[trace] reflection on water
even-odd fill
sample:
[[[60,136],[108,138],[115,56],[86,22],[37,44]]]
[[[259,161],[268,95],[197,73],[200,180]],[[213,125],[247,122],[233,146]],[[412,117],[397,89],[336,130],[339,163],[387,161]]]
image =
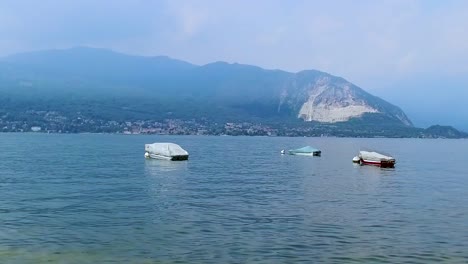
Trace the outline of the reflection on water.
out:
[[[468,141],[379,139],[208,137],[168,137],[144,136],[0,134],[0,224],[0,263],[279,263],[314,262],[329,263],[358,262],[467,263],[468,238],[465,231],[468,227],[468,173],[465,166]],[[146,142],[177,142],[191,153],[190,161],[145,160],[142,156],[142,147]],[[362,144],[385,150],[399,158],[395,169],[383,169],[371,166],[356,166],[350,161]],[[279,154],[278,149],[309,145],[322,149],[322,157],[301,157]],[[434,160],[433,149],[437,149],[439,154]]]
[[[186,171],[187,169],[187,163],[190,161],[171,161],[167,160],[149,159],[145,159],[145,170],[147,174],[155,176],[163,174],[166,172],[179,171]]]
[[[361,165],[353,163],[353,164],[361,170],[367,175],[378,176],[392,176],[397,174],[395,170],[397,169],[395,168],[382,168],[378,166],[368,165]]]
[[[184,175],[187,171],[188,167],[187,165],[188,161],[174,161],[151,159],[145,159],[145,178],[147,182],[147,188],[146,190],[149,196],[152,197],[159,206],[165,203],[171,203],[170,199],[173,192],[180,190],[185,181]]]

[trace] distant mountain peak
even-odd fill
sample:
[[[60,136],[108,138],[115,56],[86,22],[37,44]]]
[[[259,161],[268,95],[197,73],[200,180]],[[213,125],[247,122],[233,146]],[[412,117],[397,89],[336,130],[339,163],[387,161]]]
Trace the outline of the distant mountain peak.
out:
[[[166,61],[168,62],[194,66],[193,64],[180,60],[174,59],[168,56],[162,55],[153,56],[131,55],[110,49],[85,46],[76,46],[71,48],[59,49],[53,49],[27,52],[19,53],[0,58],[0,61],[4,61],[27,64],[34,64],[38,63],[47,64],[47,62],[65,63],[69,63],[72,61],[82,61],[86,60],[90,61],[94,60],[97,62],[103,61],[108,61],[111,63],[125,63],[130,60],[135,61]],[[72,66],[70,65],[62,65],[65,66]]]

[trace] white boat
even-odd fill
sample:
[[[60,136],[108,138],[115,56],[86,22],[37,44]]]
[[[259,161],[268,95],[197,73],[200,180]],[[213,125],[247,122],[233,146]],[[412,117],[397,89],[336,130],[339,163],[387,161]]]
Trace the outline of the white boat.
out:
[[[173,143],[154,143],[152,144],[145,144],[145,158],[150,158],[176,161],[177,160],[187,160],[189,156],[188,152],[178,145]]]
[[[319,156],[321,155],[321,151],[317,149],[313,148],[309,146],[307,146],[302,148],[291,150],[290,150],[287,152],[291,155],[297,155],[314,156]]]
[[[392,156],[379,153],[380,152],[372,151],[360,151],[358,156],[360,164],[365,165],[372,165],[379,166],[385,168],[392,168],[394,167],[396,162],[394,158]]]

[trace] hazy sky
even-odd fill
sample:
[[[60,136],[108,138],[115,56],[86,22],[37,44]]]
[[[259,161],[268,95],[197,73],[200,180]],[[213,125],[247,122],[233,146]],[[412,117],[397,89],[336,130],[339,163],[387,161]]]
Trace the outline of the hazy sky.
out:
[[[73,0],[11,1],[0,1],[0,56],[30,50],[71,47],[80,45],[108,48],[132,54],[151,55],[166,55],[198,64],[203,64],[219,60],[257,65],[262,67],[298,71],[304,69],[319,69],[345,78],[367,90],[402,107],[418,125],[425,125],[433,123],[451,124],[468,129],[468,111],[466,107],[468,100],[468,1],[423,0],[419,1],[403,0],[336,1],[290,0],[231,0],[170,0],[166,1],[132,0],[109,1],[101,0]]]

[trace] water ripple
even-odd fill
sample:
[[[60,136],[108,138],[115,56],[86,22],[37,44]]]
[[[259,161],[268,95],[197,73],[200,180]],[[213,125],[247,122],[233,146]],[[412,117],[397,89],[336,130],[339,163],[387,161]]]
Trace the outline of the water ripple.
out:
[[[3,202],[0,206],[0,262],[5,263],[306,263],[314,262],[335,263],[468,263],[468,233],[468,174],[464,164],[468,146],[468,141],[439,140],[298,138],[201,137],[175,137],[86,135],[0,134],[0,197]],[[156,141],[172,141],[180,144],[191,152],[191,160],[184,162],[145,160],[142,156],[143,144]],[[358,149],[369,145],[388,151],[398,158],[396,169],[385,170],[374,167],[354,166],[350,160]],[[323,156],[319,158],[284,156],[278,155],[278,150],[311,144],[323,150]],[[439,154],[435,160],[434,148]]]

